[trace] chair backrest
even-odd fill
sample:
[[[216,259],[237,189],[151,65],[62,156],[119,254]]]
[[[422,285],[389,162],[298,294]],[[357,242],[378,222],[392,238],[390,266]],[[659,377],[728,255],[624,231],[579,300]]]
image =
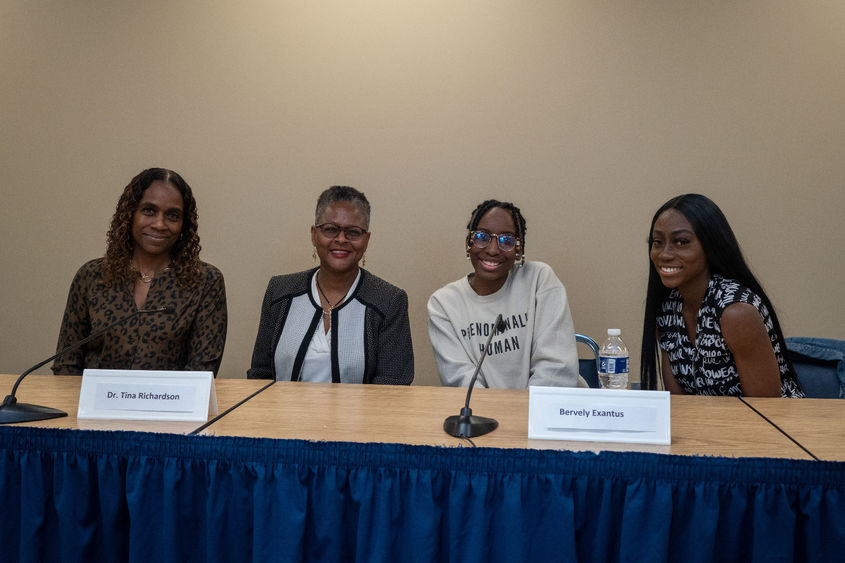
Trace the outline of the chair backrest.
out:
[[[599,358],[599,347],[595,340],[585,335],[580,334],[576,334],[576,342],[587,345],[591,350],[593,358],[579,358],[579,370],[580,374],[586,381],[591,388],[600,388],[598,376]]]
[[[799,383],[806,396],[810,398],[840,398],[845,397],[845,341],[829,339],[805,337],[786,337],[787,350],[796,372]]]

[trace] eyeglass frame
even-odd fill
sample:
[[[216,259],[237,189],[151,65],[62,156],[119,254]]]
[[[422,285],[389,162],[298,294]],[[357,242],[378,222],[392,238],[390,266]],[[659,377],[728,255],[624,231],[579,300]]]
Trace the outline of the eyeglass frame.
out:
[[[352,242],[355,242],[359,240],[365,235],[369,233],[369,231],[360,227],[355,226],[349,227],[342,227],[333,222],[328,222],[313,226],[319,231],[319,233],[326,238],[333,240],[339,237],[342,231],[346,239]],[[338,233],[333,236],[324,233],[323,228],[327,226],[332,226],[338,229]],[[360,235],[350,236],[349,231],[351,230],[356,231],[361,231]]]
[[[475,230],[468,233],[467,237],[468,249],[473,247],[481,249],[488,247],[495,239],[498,249],[504,252],[516,251],[518,252],[522,242],[516,234],[508,233],[498,234],[480,230]],[[490,241],[481,246],[476,244],[474,237],[477,233],[481,233],[490,237]],[[514,246],[509,249],[502,248],[501,237],[512,237],[514,240]]]

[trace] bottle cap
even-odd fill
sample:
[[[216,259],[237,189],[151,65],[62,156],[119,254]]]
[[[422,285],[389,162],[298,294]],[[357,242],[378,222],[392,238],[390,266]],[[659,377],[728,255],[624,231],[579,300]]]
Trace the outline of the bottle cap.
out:
[[[607,331],[607,335],[610,336],[620,336],[621,334],[621,330],[617,328],[609,328]]]

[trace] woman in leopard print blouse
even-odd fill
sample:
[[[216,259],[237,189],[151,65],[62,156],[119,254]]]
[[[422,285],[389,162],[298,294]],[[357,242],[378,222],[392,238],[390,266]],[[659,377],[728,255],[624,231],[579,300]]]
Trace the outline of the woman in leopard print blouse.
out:
[[[85,368],[213,371],[216,375],[222,358],[227,328],[227,308],[223,276],[217,268],[199,260],[200,244],[197,229],[197,208],[191,189],[177,172],[154,167],[138,174],[126,187],[118,202],[107,237],[106,256],[88,262],[79,269],[71,285],[57,346],[59,350],[136,311],[166,309],[137,315],[81,348],[59,357],[51,367],[55,374],[81,374]]]

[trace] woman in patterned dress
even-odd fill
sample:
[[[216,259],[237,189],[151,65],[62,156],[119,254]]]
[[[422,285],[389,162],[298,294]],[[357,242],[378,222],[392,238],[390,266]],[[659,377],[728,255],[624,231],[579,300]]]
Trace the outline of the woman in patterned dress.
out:
[[[734,234],[721,210],[706,196],[685,193],[670,200],[654,214],[649,237],[650,270],[643,333],[641,376],[643,389],[656,389],[658,377],[658,358],[664,387],[672,393],[711,395],[804,397],[787,354],[783,335],[772,304],[745,262]]]

